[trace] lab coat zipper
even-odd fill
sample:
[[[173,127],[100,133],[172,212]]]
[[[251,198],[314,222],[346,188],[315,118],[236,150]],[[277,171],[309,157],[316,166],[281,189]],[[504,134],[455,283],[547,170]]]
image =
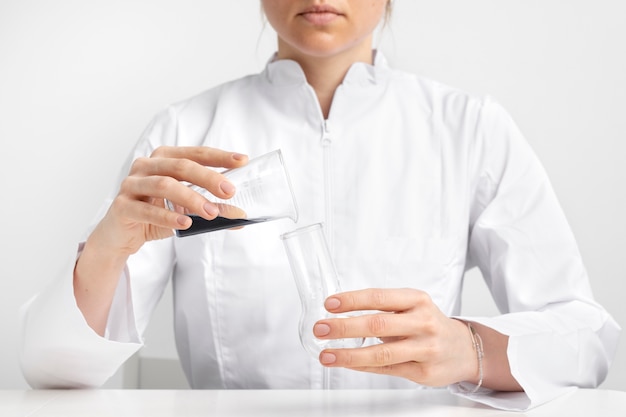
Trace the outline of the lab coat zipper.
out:
[[[324,117],[316,94],[313,88],[307,84],[308,90],[314,102],[321,121],[321,138],[320,143],[323,149],[324,190],[325,206],[325,216],[324,223],[325,235],[330,252],[332,255],[334,246],[333,237],[332,202],[332,177],[331,173],[332,167],[332,154],[331,150],[332,140],[329,119]],[[342,86],[339,86],[335,93],[332,106],[336,108],[337,95]],[[331,112],[333,111],[331,107]]]
[[[314,102],[321,121],[321,137],[320,142],[323,152],[323,172],[324,182],[325,216],[324,223],[325,235],[329,251],[332,257],[334,245],[332,234],[333,227],[332,222],[332,179],[331,170],[332,166],[331,162],[331,146],[332,142],[329,123],[327,118],[325,118],[321,110],[317,96],[313,88],[307,84],[308,90]],[[321,367],[321,389],[331,389],[331,368]]]

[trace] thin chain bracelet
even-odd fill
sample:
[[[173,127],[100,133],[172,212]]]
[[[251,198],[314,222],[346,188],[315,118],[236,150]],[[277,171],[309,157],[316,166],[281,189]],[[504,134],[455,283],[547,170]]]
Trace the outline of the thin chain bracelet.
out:
[[[484,356],[483,343],[482,339],[469,322],[466,322],[472,341],[472,345],[477,354],[478,364],[479,380],[476,386],[472,390],[468,390],[464,388],[461,384],[458,384],[460,390],[466,393],[473,394],[477,392],[482,386],[484,373],[483,368],[483,358]]]

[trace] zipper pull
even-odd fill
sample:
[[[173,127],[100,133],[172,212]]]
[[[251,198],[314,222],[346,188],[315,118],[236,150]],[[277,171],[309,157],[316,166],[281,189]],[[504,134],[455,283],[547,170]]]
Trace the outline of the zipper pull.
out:
[[[330,133],[329,124],[327,119],[325,119],[322,124],[322,145],[325,146],[329,146],[331,143],[331,138]]]

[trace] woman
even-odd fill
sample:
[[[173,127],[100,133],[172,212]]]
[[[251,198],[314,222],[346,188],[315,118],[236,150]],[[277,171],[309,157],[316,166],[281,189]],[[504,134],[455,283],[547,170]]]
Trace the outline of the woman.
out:
[[[134,150],[131,169],[101,219],[80,248],[78,260],[58,282],[30,302],[25,311],[22,365],[29,383],[38,387],[99,386],[141,345],[141,335],[169,278],[174,282],[177,349],[190,384],[196,388],[305,388],[321,386],[323,366],[331,368],[331,388],[447,386],[456,393],[500,408],[525,409],[547,401],[574,386],[597,386],[605,377],[620,330],[613,320],[593,299],[576,244],[540,164],[507,113],[493,100],[472,96],[440,84],[390,69],[381,54],[372,50],[372,34],[390,7],[388,0],[348,0],[322,1],[262,0],[263,9],[278,35],[278,52],[262,73],[230,82],[170,107],[155,118]],[[311,330],[318,338],[366,337],[369,343],[359,349],[325,350],[315,362],[299,347],[297,334],[298,298],[278,235],[294,228],[287,220],[184,238],[171,238],[173,230],[191,227],[191,219],[165,209],[165,198],[211,221],[220,211],[179,181],[201,185],[222,199],[236,192],[223,176],[204,166],[233,168],[275,148],[281,148],[289,167],[301,211],[299,225],[324,222],[332,254],[347,292],[329,297],[324,306],[333,313],[369,310],[369,315],[320,321]],[[480,268],[503,315],[492,318],[459,317],[463,272],[474,265]]]

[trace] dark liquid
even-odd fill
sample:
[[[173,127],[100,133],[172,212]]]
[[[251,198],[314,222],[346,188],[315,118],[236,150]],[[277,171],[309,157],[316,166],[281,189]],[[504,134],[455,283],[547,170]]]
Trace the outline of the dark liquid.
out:
[[[219,216],[212,220],[207,220],[196,215],[189,215],[193,222],[190,228],[183,230],[176,230],[177,236],[182,237],[208,232],[244,226],[265,221],[266,219],[251,220],[245,219],[229,219]]]

